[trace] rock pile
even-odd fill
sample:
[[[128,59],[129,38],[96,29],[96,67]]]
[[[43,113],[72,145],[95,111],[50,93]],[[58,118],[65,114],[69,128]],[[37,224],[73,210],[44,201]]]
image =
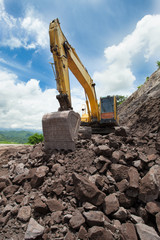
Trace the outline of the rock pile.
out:
[[[160,204],[159,200],[160,182],[160,149],[154,134],[145,137],[134,136],[125,129],[120,126],[115,132],[105,136],[93,135],[91,139],[82,140],[78,140],[75,152],[55,152],[44,153],[42,143],[28,149],[24,149],[12,154],[8,155],[8,163],[0,166],[0,171],[6,168],[5,175],[0,175],[0,240],[37,239],[50,240],[54,239],[61,240],[95,240],[134,240],[138,239],[143,240],[160,240]]]

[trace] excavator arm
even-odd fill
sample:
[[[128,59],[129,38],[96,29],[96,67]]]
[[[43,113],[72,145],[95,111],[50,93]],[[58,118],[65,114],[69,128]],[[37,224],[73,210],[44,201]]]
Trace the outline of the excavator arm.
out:
[[[56,97],[59,101],[60,105],[60,111],[72,109],[71,99],[70,86],[69,77],[69,73],[68,69],[72,70],[71,71],[77,79],[84,89],[88,100],[86,100],[87,108],[89,116],[89,121],[100,121],[100,116],[98,104],[95,91],[95,85],[93,81],[85,68],[79,58],[74,48],[69,44],[60,27],[59,19],[56,19],[51,22],[49,27],[50,43],[50,48],[53,55],[56,73],[57,90],[59,91],[59,95]],[[89,99],[89,104],[88,102]]]

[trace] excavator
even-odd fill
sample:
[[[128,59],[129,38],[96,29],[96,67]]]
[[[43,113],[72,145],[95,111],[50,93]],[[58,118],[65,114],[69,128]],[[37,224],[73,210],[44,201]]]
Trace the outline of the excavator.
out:
[[[95,84],[90,76],[88,72],[82,63],[75,50],[69,43],[66,38],[61,29],[58,18],[51,22],[49,26],[50,46],[50,50],[53,55],[54,63],[52,67],[54,71],[57,85],[57,89],[59,93],[56,97],[59,101],[60,107],[57,112],[43,115],[42,123],[44,138],[45,149],[68,149],[75,150],[75,140],[77,136],[79,130],[79,126],[91,127],[93,133],[105,134],[113,131],[114,126],[118,125],[117,107],[116,98],[115,96],[100,97],[100,101],[98,104],[95,88]],[[81,119],[79,114],[73,111],[71,99],[70,83],[69,76],[69,69],[80,83],[84,90],[86,99],[87,113],[82,114]]]

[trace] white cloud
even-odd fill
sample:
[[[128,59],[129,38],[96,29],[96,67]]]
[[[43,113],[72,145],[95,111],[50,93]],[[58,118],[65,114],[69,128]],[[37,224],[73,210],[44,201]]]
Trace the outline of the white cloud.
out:
[[[99,96],[103,94],[103,96],[107,95],[118,94],[128,95],[132,93],[135,89],[134,90],[134,85],[135,77],[132,71],[132,64],[134,59],[140,54],[144,57],[144,61],[148,61],[151,57],[160,51],[160,40],[159,42],[160,34],[160,15],[147,15],[138,22],[134,31],[123,39],[123,41],[117,45],[114,45],[105,49],[104,53],[106,58],[106,70],[99,72],[95,72],[93,77],[97,84],[98,94]]]
[[[0,127],[7,128],[12,128],[35,129],[41,129],[41,124],[42,116],[46,113],[57,111],[59,106],[58,102],[56,98],[57,93],[56,89],[49,89],[42,91],[39,85],[39,81],[35,79],[31,79],[25,83],[19,80],[18,79],[17,75],[13,73],[6,70],[0,70]],[[81,108],[83,101],[73,94],[72,99],[74,110],[79,112]]]
[[[1,58],[0,57],[0,62],[6,64],[7,64],[7,61],[5,59]]]
[[[6,12],[4,2],[5,1],[1,0],[0,3],[0,24],[1,34],[0,32],[1,41],[0,45],[10,47],[11,49],[18,48],[22,47],[28,49],[34,49],[38,47],[44,48],[48,46],[48,24],[47,24],[40,19],[33,10],[34,9],[26,10],[25,17],[23,18],[15,18],[11,15]]]

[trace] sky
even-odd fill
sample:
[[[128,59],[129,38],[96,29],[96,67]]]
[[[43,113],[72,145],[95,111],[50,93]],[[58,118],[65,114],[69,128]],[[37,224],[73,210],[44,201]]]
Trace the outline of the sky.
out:
[[[58,18],[61,24],[61,28],[69,42],[75,49],[79,57],[96,84],[96,91],[98,99],[108,95],[120,95],[129,96],[136,90],[138,86],[144,83],[145,79],[153,73],[157,68],[156,62],[160,60],[160,0],[38,0],[0,0],[0,128],[23,129],[35,129],[40,130],[42,117],[45,113],[56,112],[59,106],[56,96],[57,94],[55,78],[50,64],[53,60],[49,44],[49,24],[53,19]],[[73,109],[81,114],[81,107],[85,102],[83,89],[76,78],[70,72],[71,94]]]

